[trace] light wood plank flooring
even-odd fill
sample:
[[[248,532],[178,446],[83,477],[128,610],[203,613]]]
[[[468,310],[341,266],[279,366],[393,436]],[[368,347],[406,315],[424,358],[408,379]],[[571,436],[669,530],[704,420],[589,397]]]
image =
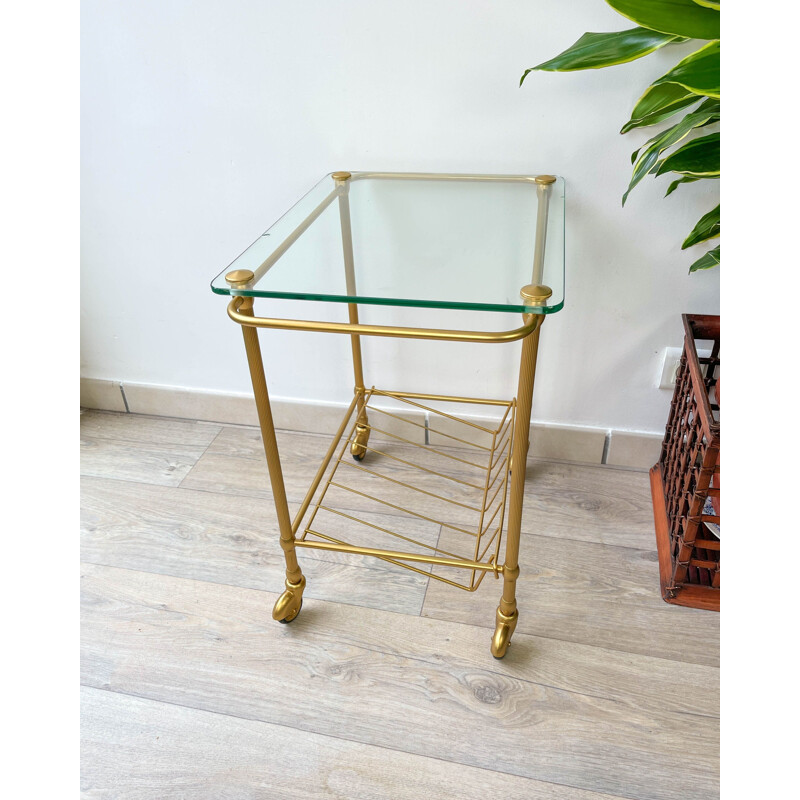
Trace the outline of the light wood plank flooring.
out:
[[[283,561],[257,429],[86,410],[82,416],[82,795],[87,798],[502,798],[681,800],[718,797],[719,614],[666,605],[660,597],[647,474],[637,471],[529,460],[518,590],[520,621],[506,659],[494,660],[488,649],[501,585],[488,576],[474,595],[379,560],[307,550],[299,554],[308,582],[302,614],[290,626],[273,623],[270,610],[283,583]],[[325,436],[279,432],[289,503],[296,509],[329,442]],[[413,523],[413,538],[446,546],[448,532],[425,520]]]

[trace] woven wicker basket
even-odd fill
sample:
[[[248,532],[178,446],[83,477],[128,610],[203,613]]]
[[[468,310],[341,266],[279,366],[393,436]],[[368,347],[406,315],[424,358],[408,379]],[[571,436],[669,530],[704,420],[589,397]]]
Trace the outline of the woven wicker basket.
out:
[[[650,471],[662,594],[668,603],[719,611],[720,604],[720,565],[719,512],[706,500],[719,498],[719,461],[720,439],[719,405],[711,401],[718,376],[720,341],[720,321],[718,316],[683,315],[685,334],[684,347],[676,378],[676,384],[659,461]],[[698,344],[704,344],[711,356],[698,358]]]

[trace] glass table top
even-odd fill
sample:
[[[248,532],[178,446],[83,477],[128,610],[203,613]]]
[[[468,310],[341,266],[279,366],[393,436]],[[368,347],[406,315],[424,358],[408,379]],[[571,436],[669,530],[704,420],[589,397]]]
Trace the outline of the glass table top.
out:
[[[564,180],[553,176],[450,175],[405,173],[343,172],[327,175],[211,282],[212,290],[218,294],[368,304],[530,313],[554,313],[564,305]],[[524,300],[519,291],[530,284],[547,286],[553,293],[543,301]]]

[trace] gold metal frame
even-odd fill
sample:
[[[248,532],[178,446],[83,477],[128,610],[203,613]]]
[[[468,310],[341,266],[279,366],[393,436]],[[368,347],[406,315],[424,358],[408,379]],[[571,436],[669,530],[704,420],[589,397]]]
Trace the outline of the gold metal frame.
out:
[[[528,448],[532,399],[542,314],[523,314],[523,325],[510,331],[495,332],[370,325],[359,323],[357,304],[348,303],[348,323],[256,317],[253,297],[236,295],[236,289],[247,290],[280,258],[334,199],[338,199],[342,234],[343,257],[348,297],[356,296],[348,188],[352,180],[375,179],[520,181],[536,183],[538,204],[532,283],[519,292],[527,306],[544,305],[552,290],[541,285],[549,198],[554,176],[503,176],[333,172],[334,189],[255,271],[237,270],[225,275],[234,296],[228,306],[228,316],[242,328],[286,564],[285,589],[274,606],[273,617],[283,623],[292,621],[301,611],[305,580],[297,559],[297,548],[309,548],[376,557],[468,591],[475,591],[488,571],[504,581],[490,652],[499,659],[505,655],[518,620],[516,590],[525,468],[513,468],[513,461],[524,464]],[[290,517],[258,337],[258,327],[346,334],[351,336],[355,395],[293,521]],[[517,398],[509,401],[365,389],[360,342],[361,335],[486,343],[522,342]],[[374,415],[402,416],[372,402],[380,398],[447,418],[491,438],[484,446],[466,438],[443,433],[461,446],[482,450],[484,461],[429,446],[388,431],[369,421]],[[352,508],[371,501],[391,508],[395,518],[419,519],[440,525],[439,529],[475,540],[468,552],[442,548],[376,524]],[[463,517],[468,511],[474,521],[436,517],[386,500],[350,486],[348,476],[360,473],[373,482],[389,481],[415,496],[455,506]],[[349,542],[318,529],[325,513],[347,521],[348,530],[367,530],[414,547],[412,551]],[[422,400],[499,406],[506,409],[498,427],[491,429],[423,404]],[[469,503],[381,473],[379,465],[399,462],[405,471],[419,472],[428,480],[455,481],[460,491],[473,493]],[[435,455],[476,469],[483,483],[435,470],[425,459]],[[391,453],[393,440],[414,447],[414,460]],[[337,507],[326,500],[333,491],[349,492],[350,502]],[[460,581],[441,574],[435,568],[466,570],[468,577]],[[500,544],[505,523],[507,532],[504,564],[499,563]],[[370,445],[370,435],[390,441]],[[344,458],[348,448],[353,461]]]

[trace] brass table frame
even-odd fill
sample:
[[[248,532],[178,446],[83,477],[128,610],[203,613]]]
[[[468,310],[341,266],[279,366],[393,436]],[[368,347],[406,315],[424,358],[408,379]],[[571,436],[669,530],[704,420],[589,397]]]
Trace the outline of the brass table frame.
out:
[[[359,323],[357,303],[348,303],[349,323],[255,317],[253,285],[336,198],[339,205],[345,273],[348,296],[356,296],[349,200],[350,180],[369,178],[508,181],[520,181],[536,183],[538,202],[532,283],[520,289],[525,307],[543,306],[553,292],[541,284],[550,189],[555,178],[549,175],[527,176],[449,175],[333,172],[334,189],[255,271],[237,269],[225,275],[233,296],[228,306],[228,316],[241,326],[246,350],[286,566],[285,589],[273,607],[273,619],[287,624],[300,613],[306,581],[297,559],[297,548],[303,547],[372,556],[421,572],[414,564],[419,563],[472,570],[472,580],[465,586],[429,572],[422,573],[474,592],[487,571],[503,577],[503,591],[496,613],[496,625],[490,648],[496,659],[504,657],[517,623],[516,582],[519,575],[519,551],[525,469],[513,469],[513,458],[524,465],[529,443],[530,420],[540,329],[545,317],[543,312],[523,314],[522,325],[514,330],[494,332],[368,325]],[[416,405],[421,400],[507,405],[505,425],[511,432],[504,450],[496,456],[498,430],[494,434],[483,496],[475,550],[474,558],[442,556],[437,545],[432,555],[354,545],[318,533],[310,527],[323,499],[318,500],[308,526],[298,535],[300,527],[341,440],[346,439],[333,468],[338,468],[347,443],[353,458],[360,462],[371,448],[367,445],[371,428],[367,412],[370,397],[387,396]],[[293,521],[290,516],[257,329],[268,328],[350,334],[355,385],[354,398]],[[496,344],[523,340],[516,400],[505,401],[367,389],[364,382],[360,341],[362,335]],[[502,510],[499,505],[493,514],[500,514],[499,525],[483,552],[483,557],[494,543],[494,554],[485,561],[478,552],[484,527],[492,471],[499,462],[492,485],[500,474],[504,475],[494,496],[501,495]],[[507,535],[504,564],[497,563],[508,496]],[[344,435],[354,414],[356,419],[348,435]],[[331,474],[322,496],[333,479]],[[309,532],[318,538],[307,539]]]

